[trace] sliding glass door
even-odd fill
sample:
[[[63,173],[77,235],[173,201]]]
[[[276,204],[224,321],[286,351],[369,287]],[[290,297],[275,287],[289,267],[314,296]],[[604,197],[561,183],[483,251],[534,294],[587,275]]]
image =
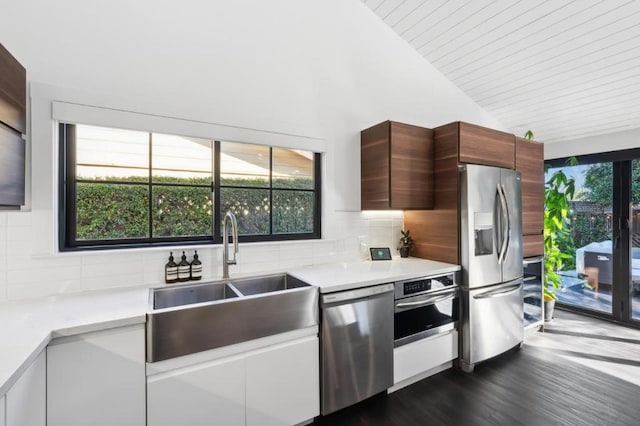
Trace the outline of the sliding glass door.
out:
[[[561,239],[561,249],[568,257],[561,269],[562,287],[557,293],[559,306],[613,319],[617,321],[634,323],[640,326],[640,150],[624,151],[578,157],[578,165],[568,167],[565,160],[551,160],[546,179],[559,169],[575,180],[576,192],[572,201],[566,235]]]
[[[548,169],[547,178],[560,169],[568,178],[574,178],[576,191],[573,199],[570,203],[571,207],[570,218],[566,235],[559,239],[561,251],[568,255],[560,272],[562,287],[557,293],[559,303],[578,308],[608,314],[612,314],[612,219],[613,185],[612,162],[600,162],[586,165],[582,164]]]
[[[631,182],[631,195],[629,229],[629,233],[631,252],[630,266],[631,268],[630,304],[631,308],[631,318],[636,321],[640,321],[640,159],[634,159],[632,162],[631,173],[632,177]]]

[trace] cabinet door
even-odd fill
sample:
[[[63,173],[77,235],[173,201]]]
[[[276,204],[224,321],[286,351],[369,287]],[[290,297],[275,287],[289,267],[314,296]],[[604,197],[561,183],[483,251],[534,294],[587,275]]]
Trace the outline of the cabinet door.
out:
[[[3,76],[0,80],[0,121],[22,133],[26,133],[26,70],[0,43],[0,76]]]
[[[478,164],[515,169],[515,135],[467,123],[459,122],[459,161],[462,163]]]
[[[0,205],[19,206],[25,204],[25,142],[19,133],[7,127],[0,123]]]
[[[434,204],[434,149],[433,130],[416,126],[386,121],[361,132],[361,206],[362,210],[401,209],[432,209]]]
[[[142,324],[135,326],[90,333],[54,341],[47,349],[47,416],[48,426],[114,426],[145,426],[145,349],[144,328]]]
[[[523,235],[523,257],[528,257],[539,256],[544,254],[544,242],[542,233],[537,235]]]
[[[241,355],[203,363],[149,376],[147,380],[147,426],[171,426],[182,425],[197,426],[211,425],[240,426],[245,424],[245,360]]]
[[[6,426],[45,426],[47,405],[46,396],[46,353],[43,351],[6,394]]]
[[[391,209],[431,209],[434,205],[434,149],[433,130],[401,123],[391,122],[391,160],[390,189]]]
[[[516,137],[516,170],[520,171],[522,178],[522,217],[523,235],[538,235],[542,234],[543,227],[544,193],[544,173],[543,144]]]
[[[369,210],[390,209],[390,183],[389,179],[390,171],[389,153],[390,133],[390,122],[386,121],[361,132],[361,210]]]
[[[5,420],[5,397],[3,396],[4,397],[0,397],[0,426],[4,426],[6,425]]]
[[[279,345],[256,352],[248,356],[246,360],[246,410],[248,426],[293,425],[313,418],[319,415],[319,353],[318,338],[314,336],[292,342]]]

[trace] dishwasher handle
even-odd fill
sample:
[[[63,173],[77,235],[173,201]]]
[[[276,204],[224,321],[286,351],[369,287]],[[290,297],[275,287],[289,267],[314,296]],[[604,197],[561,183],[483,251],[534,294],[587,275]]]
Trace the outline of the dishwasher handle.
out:
[[[351,290],[334,292],[322,295],[321,300],[322,305],[332,304],[334,303],[348,301],[356,299],[360,299],[369,297],[389,292],[393,292],[395,288],[393,282],[388,284],[380,285]]]

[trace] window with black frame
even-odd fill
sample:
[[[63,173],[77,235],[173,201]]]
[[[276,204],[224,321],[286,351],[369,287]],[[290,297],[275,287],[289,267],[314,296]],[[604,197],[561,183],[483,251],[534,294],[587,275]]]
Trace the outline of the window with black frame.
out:
[[[640,257],[640,228],[636,217],[640,207],[640,148],[584,155],[577,157],[578,165],[568,165],[565,158],[554,159],[545,161],[551,167],[547,172],[547,179],[559,170],[575,181],[575,193],[570,205],[567,220],[563,227],[562,238],[558,238],[559,248],[564,257],[558,270],[562,285],[556,293],[560,304],[566,308],[626,323],[636,327],[640,326]]]
[[[238,218],[240,241],[260,241],[320,238],[319,154],[307,151],[250,144],[83,125],[60,124],[61,155],[60,206],[60,246],[62,250],[92,248],[140,246],[156,244],[221,242],[221,218],[230,210]]]

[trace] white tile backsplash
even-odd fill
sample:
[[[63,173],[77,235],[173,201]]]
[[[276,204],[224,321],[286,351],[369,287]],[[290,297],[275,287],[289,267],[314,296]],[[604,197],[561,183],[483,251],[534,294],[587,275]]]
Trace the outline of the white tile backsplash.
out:
[[[82,286],[84,290],[94,290],[121,287],[127,287],[139,285],[144,285],[143,280],[144,280],[143,273],[139,272],[140,273],[133,273],[118,275],[101,276],[91,277],[91,279],[82,278]]]
[[[280,245],[279,249],[280,255],[280,261],[286,261],[298,259],[309,258],[313,258],[313,243],[309,243],[305,242],[304,243],[292,242],[285,242]]]
[[[11,270],[7,270],[7,281],[10,288],[24,284],[35,284],[46,283],[50,281],[54,281],[77,280],[81,279],[81,266],[73,267],[62,266],[50,267],[37,267],[37,263],[35,263],[33,268],[29,269]]]
[[[0,227],[0,259],[3,259],[7,254],[7,231],[6,227]],[[0,263],[2,263],[1,260]]]
[[[107,288],[139,285],[152,286],[164,284],[164,266],[168,260],[169,252],[173,250],[175,261],[179,260],[184,249],[188,260],[192,261],[194,249],[186,247],[160,249],[80,252],[59,254],[51,252],[54,248],[37,245],[42,238],[37,238],[42,229],[52,228],[49,224],[40,223],[41,216],[27,212],[0,212],[0,300],[19,299]],[[322,240],[290,241],[267,243],[241,243],[238,258],[238,264],[229,266],[230,275],[261,273],[329,262],[356,261],[360,259],[360,240],[367,246],[389,246],[394,252],[402,227],[402,214],[397,212],[333,212],[330,216],[331,224],[327,226],[334,238]],[[222,246],[197,247],[199,258],[203,264],[203,280],[216,280],[222,277]]]
[[[4,262],[4,257],[0,256],[0,301],[2,301],[6,300],[8,296],[7,293],[7,277],[6,268]]]
[[[107,263],[98,264],[94,263],[89,265],[82,264],[81,278],[85,281],[91,281],[92,278],[126,275],[138,275],[143,276],[144,268],[142,261],[142,256],[140,256],[140,261],[114,262],[110,259]]]
[[[27,212],[16,211],[12,212],[7,212],[7,227],[31,227],[32,223],[32,212]]]
[[[22,252],[16,251],[7,254],[6,261],[6,269],[10,271],[28,271],[32,269],[67,268],[78,268],[82,265],[80,257],[49,256],[42,258],[35,257],[27,255],[27,256],[20,254]]]
[[[238,263],[256,263],[269,262],[275,264],[279,263],[280,255],[280,251],[278,247],[273,245],[255,245],[241,244],[237,255]],[[230,246],[230,258],[232,255],[232,249]]]
[[[82,291],[82,283],[80,279],[69,279],[65,280],[40,280],[39,282],[25,283],[18,285],[13,285],[9,284],[7,290],[7,295],[9,300],[23,299],[48,296],[52,295]]]
[[[143,263],[144,253],[140,252],[125,252],[111,253],[107,251],[102,251],[100,252],[88,252],[82,254],[82,265],[85,266],[111,264],[115,269],[119,263]],[[174,255],[176,262],[180,262],[180,255],[176,256],[174,251]],[[162,256],[159,253],[158,257]],[[168,258],[168,251],[167,256]]]

